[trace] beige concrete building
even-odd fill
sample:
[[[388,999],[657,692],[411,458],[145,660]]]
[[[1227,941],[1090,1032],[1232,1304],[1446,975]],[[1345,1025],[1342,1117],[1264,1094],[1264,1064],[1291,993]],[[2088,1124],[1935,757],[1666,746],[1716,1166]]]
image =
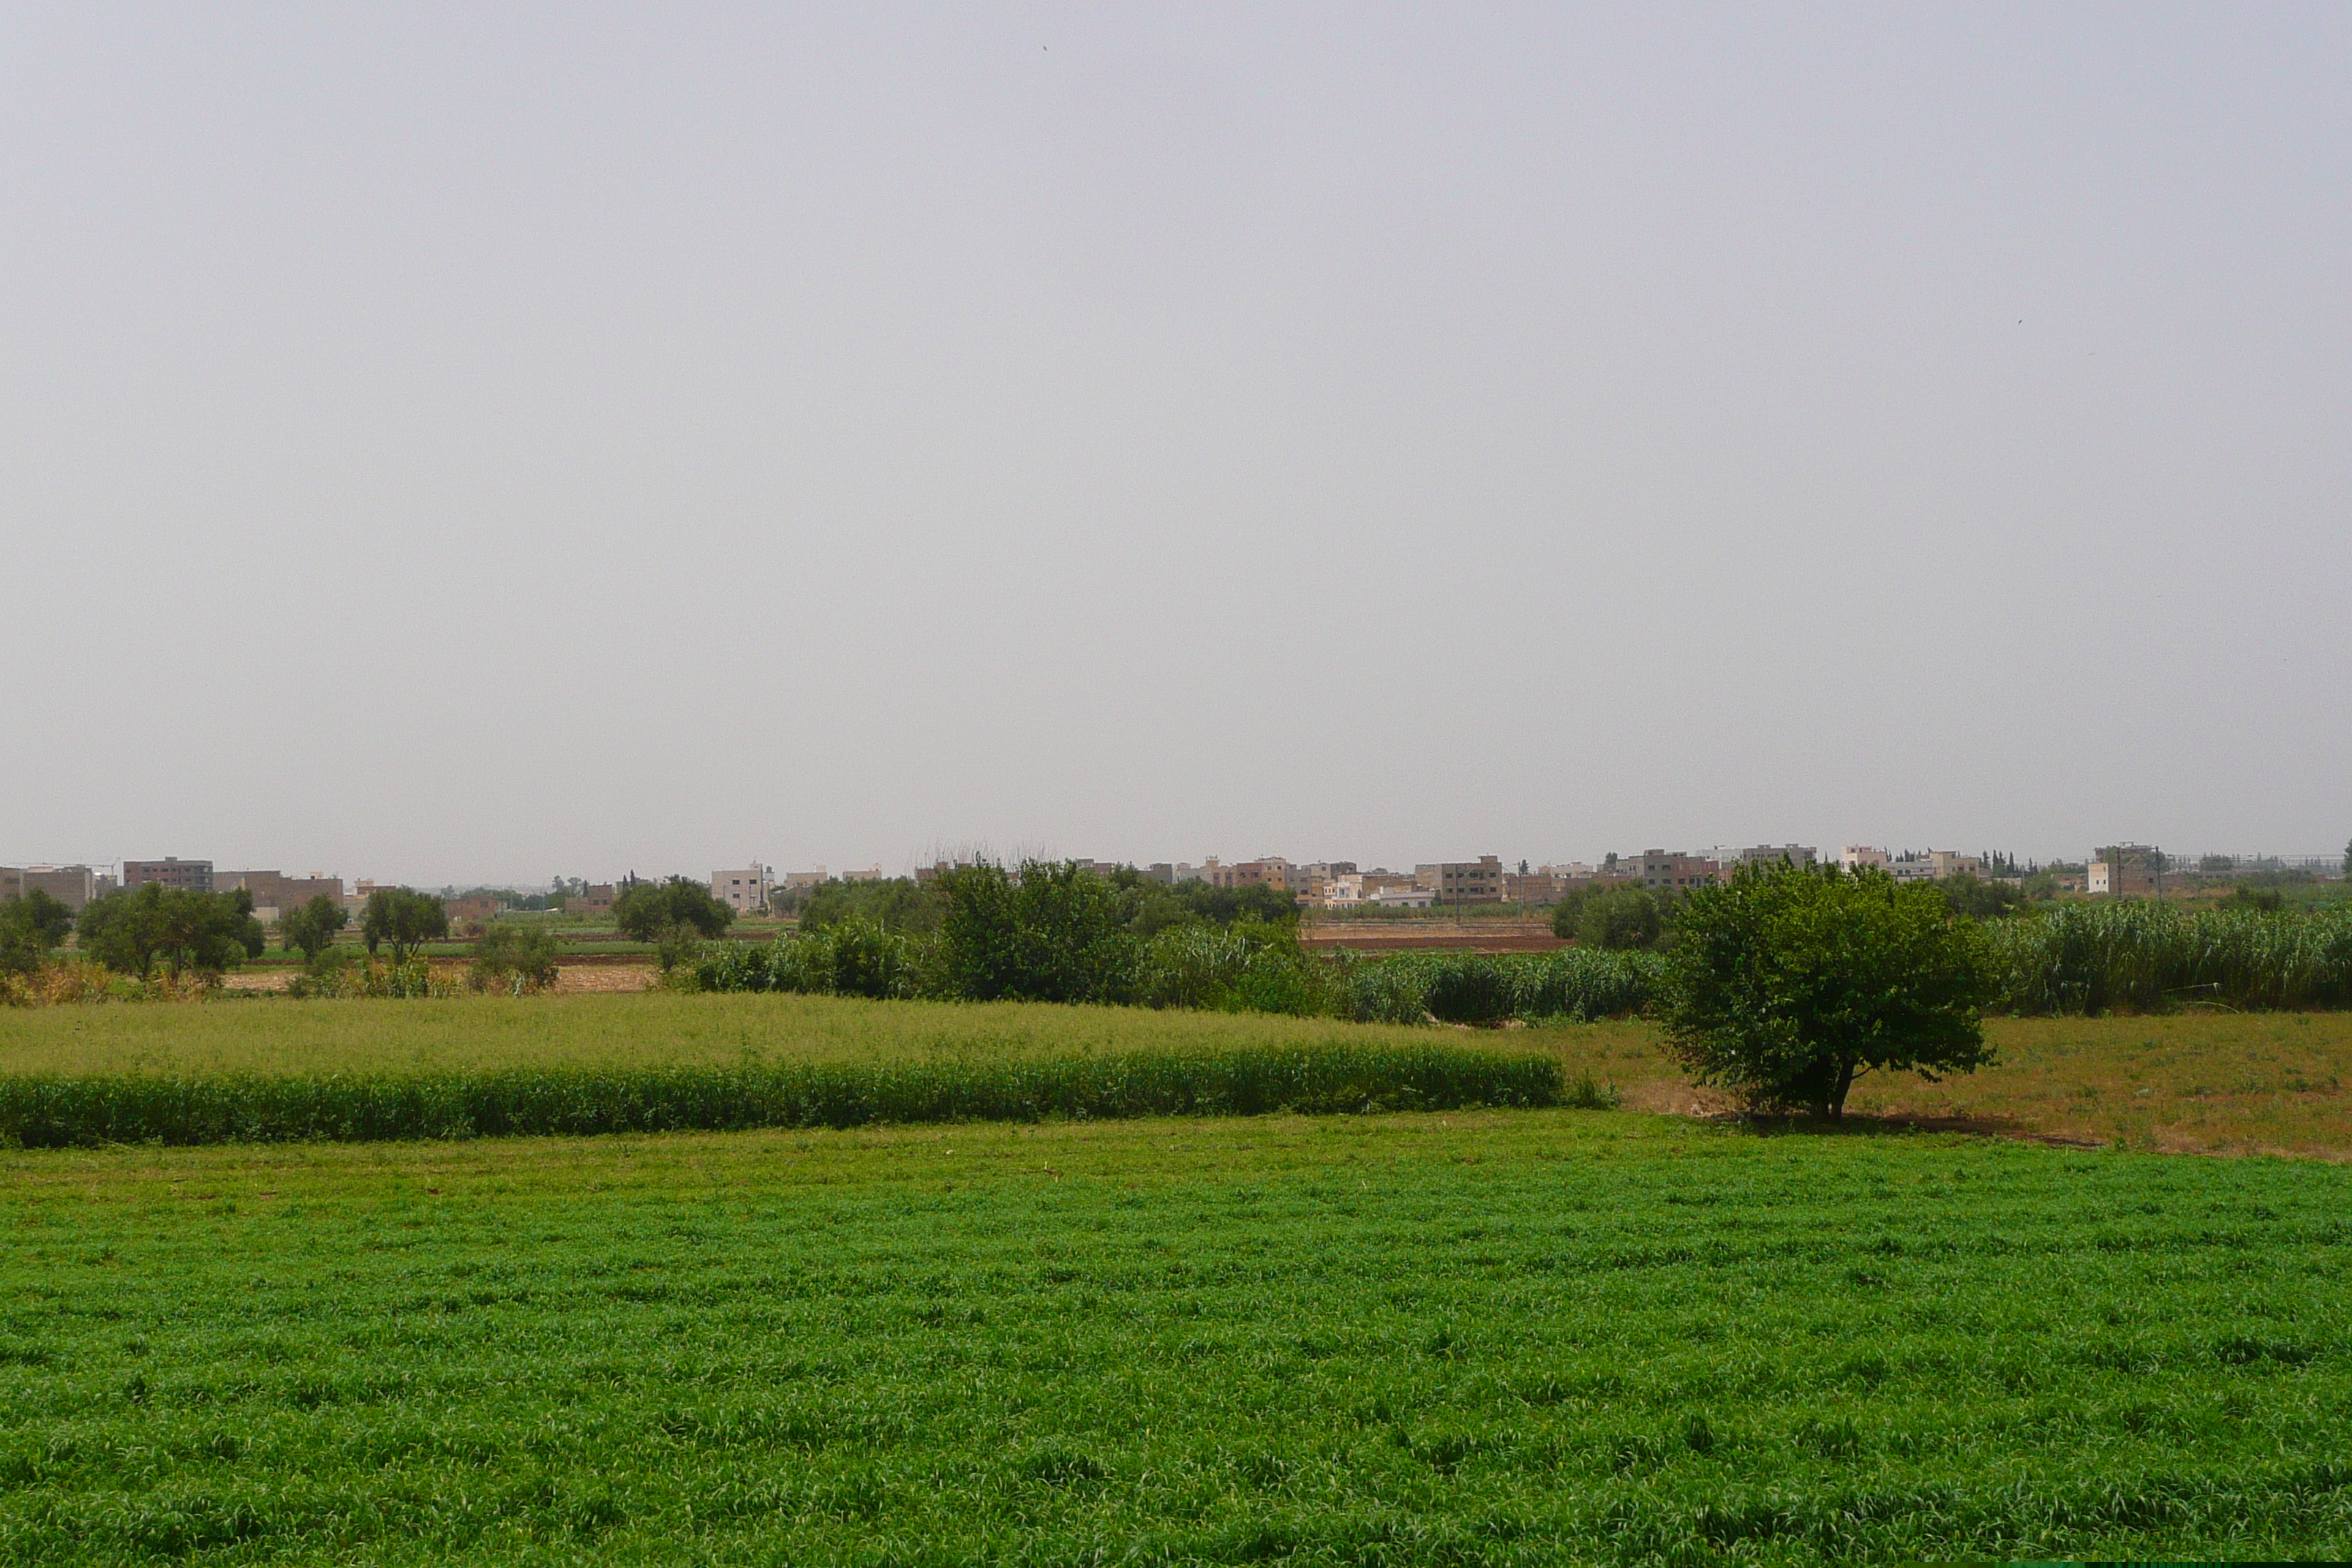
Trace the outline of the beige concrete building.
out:
[[[1414,885],[1433,894],[1440,903],[1500,902],[1505,897],[1504,873],[1498,856],[1487,855],[1470,862],[1425,863],[1415,866]]]
[[[1810,867],[1817,862],[1818,853],[1816,847],[1792,844],[1778,846],[1763,845],[1738,849],[1733,858],[1737,863],[1743,865],[1771,865],[1785,862],[1801,867]]]
[[[1547,870],[1523,873],[1505,873],[1504,894],[1506,901],[1536,906],[1544,906],[1559,903],[1569,890],[1569,879]]]
[[[34,891],[43,892],[78,912],[102,891],[111,890],[112,878],[97,875],[88,865],[55,866],[37,865],[21,868],[0,868],[0,902],[14,901]]]
[[[712,897],[740,915],[765,910],[771,885],[771,868],[755,864],[745,868],[715,870],[710,874],[709,888]]]
[[[159,860],[129,860],[122,863],[122,886],[127,889],[135,889],[150,882],[157,882],[168,888],[208,892],[213,890],[213,864],[208,860],[181,860],[175,857]]]
[[[608,914],[612,910],[616,895],[616,887],[613,884],[593,884],[589,886],[584,895],[569,895],[564,899],[563,912],[568,915],[593,915]]]
[[[1685,891],[1694,888],[1715,885],[1721,878],[1722,868],[1717,860],[1683,852],[1670,852],[1653,848],[1619,861],[1616,870],[1639,886],[1654,890]]]
[[[340,903],[345,902],[342,879],[315,874],[309,877],[289,877],[277,870],[216,871],[213,877],[213,890],[226,892],[242,889],[251,894],[257,917],[268,922],[282,913],[302,906],[314,897],[324,895]]]

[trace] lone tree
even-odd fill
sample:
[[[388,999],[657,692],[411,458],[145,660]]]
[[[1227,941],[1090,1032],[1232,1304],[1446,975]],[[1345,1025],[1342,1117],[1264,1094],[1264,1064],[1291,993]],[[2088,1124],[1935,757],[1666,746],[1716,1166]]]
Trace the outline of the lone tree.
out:
[[[613,901],[612,913],[617,929],[631,939],[656,944],[662,969],[671,969],[682,959],[688,945],[696,939],[715,939],[723,934],[734,920],[734,911],[699,883],[679,875],[659,882],[642,881],[631,884]]]
[[[333,943],[336,936],[349,922],[349,913],[340,900],[320,893],[303,904],[280,915],[278,924],[282,946],[301,951],[309,961],[315,964],[323,952]]]
[[[1855,1078],[1873,1069],[1918,1070],[1932,1082],[1941,1073],[1970,1071],[1994,1059],[1982,1037],[1979,1011],[1991,994],[1991,970],[1979,927],[1952,912],[1943,893],[1929,883],[1897,884],[1882,871],[1779,865],[1740,868],[1727,884],[1693,890],[1683,903],[1678,943],[1666,958],[1664,1016],[1670,1050],[1700,1084],[1722,1084],[1759,1109],[1801,1108],[1838,1120]]]
[[[412,952],[425,942],[447,936],[449,920],[442,899],[406,889],[378,889],[372,892],[361,916],[361,936],[372,956],[383,944],[390,944],[392,962],[396,965],[405,961]]]

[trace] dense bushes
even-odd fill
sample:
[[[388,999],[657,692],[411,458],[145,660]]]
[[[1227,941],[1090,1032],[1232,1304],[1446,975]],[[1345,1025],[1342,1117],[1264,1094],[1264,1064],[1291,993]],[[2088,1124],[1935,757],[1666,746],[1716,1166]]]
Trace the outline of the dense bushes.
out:
[[[1183,924],[1119,950],[1121,967],[1095,984],[1095,997],[1150,1006],[1339,1017],[1362,1022],[1493,1025],[1514,1019],[1582,1021],[1638,1014],[1651,1001],[1661,961],[1652,952],[1570,949],[1548,954],[1415,953],[1376,959],[1347,952],[1328,960],[1304,953],[1288,924],[1242,920],[1230,926]],[[782,937],[770,945],[711,944],[689,973],[692,988],[711,991],[785,991],[848,995],[978,999],[959,984],[968,970],[940,961],[940,950],[854,918],[826,931]]]
[[[1262,1011],[1372,1022],[1490,1025],[1506,1021],[1584,1021],[1643,1014],[1655,998],[1663,959],[1653,951],[1576,946],[1548,954],[1417,953],[1320,958],[1302,952],[1289,923],[1244,918],[1227,925],[1192,921],[1139,937],[1098,879],[1093,889],[1069,879],[1013,879],[1002,873],[974,882],[980,896],[948,914],[940,938],[910,937],[859,917],[765,946],[712,944],[691,971],[691,984],[708,990],[780,990],[852,995],[1083,1000],[1185,1008]],[[2314,913],[2240,909],[2193,914],[2149,901],[2072,904],[1982,924],[1997,982],[1990,1012],[2027,1014],[2151,1011],[2202,1001],[2251,1009],[2352,1006],[2352,907]]]
[[[2192,915],[2153,900],[2062,905],[2038,915],[1992,922],[1986,927],[2000,993],[1996,1009],[2021,1014],[2094,1014],[2116,1010],[2149,1011],[2203,1001],[2244,1009],[2352,1006],[2352,910],[2341,906],[2311,913],[2237,909]]]
[[[885,998],[913,996],[923,993],[916,970],[920,951],[905,937],[863,916],[849,916],[824,929],[783,936],[765,946],[730,942],[707,945],[691,971],[691,989],[717,992],[779,992]]]
[[[396,1075],[0,1076],[0,1143],[35,1148],[149,1142],[173,1144],[243,1142],[394,1140],[983,1121],[1454,1109],[1476,1105],[1541,1106],[1590,1100],[1589,1084],[1565,1089],[1558,1064],[1547,1057],[1433,1043],[1160,1051],[1103,1056],[915,1063],[754,1063],[727,1067],[531,1068]]]

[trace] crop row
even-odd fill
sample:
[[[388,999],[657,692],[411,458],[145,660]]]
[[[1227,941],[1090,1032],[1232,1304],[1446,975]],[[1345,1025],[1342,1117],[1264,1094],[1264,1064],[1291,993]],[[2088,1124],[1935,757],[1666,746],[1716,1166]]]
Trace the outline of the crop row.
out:
[[[535,1134],[569,1135],[981,1121],[1247,1115],[1284,1110],[1312,1113],[1601,1102],[1590,1083],[1564,1087],[1558,1063],[1542,1056],[1433,1043],[1139,1053],[1033,1059],[865,1064],[749,1063],[736,1066],[601,1067],[360,1075],[31,1075],[0,1078],[0,1142],[23,1147],[436,1139]]]

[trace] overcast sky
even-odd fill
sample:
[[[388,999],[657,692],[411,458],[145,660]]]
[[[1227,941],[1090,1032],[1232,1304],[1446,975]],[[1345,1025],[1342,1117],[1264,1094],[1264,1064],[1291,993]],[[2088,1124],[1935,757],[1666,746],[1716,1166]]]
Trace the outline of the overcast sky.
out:
[[[1,859],[160,857],[423,881],[911,862],[937,847],[1139,859],[1553,858],[1789,839],[2073,856],[2121,837],[2186,850],[2326,850],[2352,834],[2352,7],[2319,6],[829,6],[38,5],[0,10]]]

